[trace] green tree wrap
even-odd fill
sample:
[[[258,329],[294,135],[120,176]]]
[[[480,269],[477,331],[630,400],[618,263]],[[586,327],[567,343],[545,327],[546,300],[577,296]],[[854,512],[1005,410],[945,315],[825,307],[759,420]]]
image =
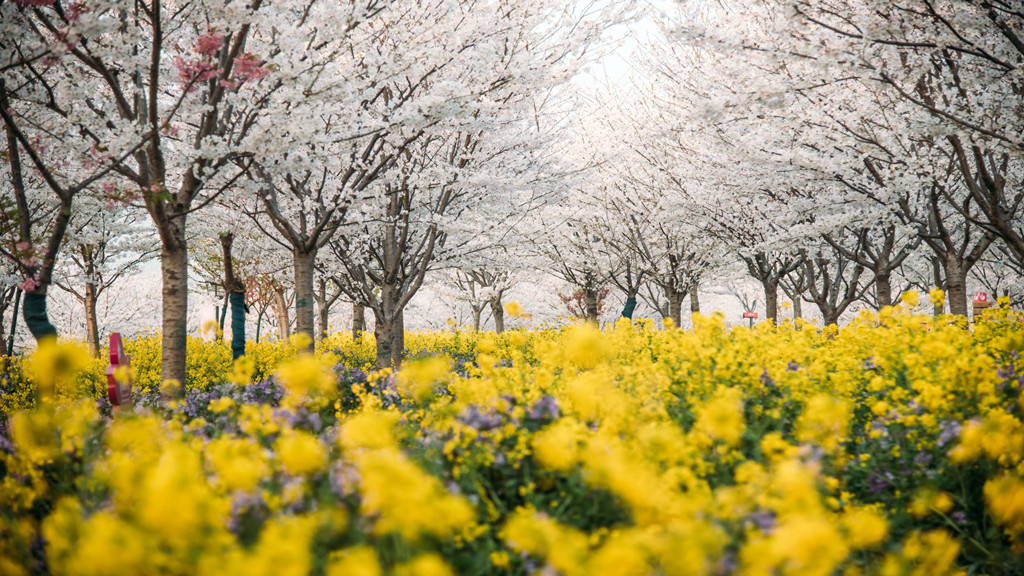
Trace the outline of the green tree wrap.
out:
[[[637,302],[636,298],[630,297],[626,299],[624,308],[620,316],[631,319],[636,306]]]
[[[23,316],[26,324],[30,332],[37,342],[41,342],[45,339],[57,337],[57,329],[49,322],[46,306],[46,294],[25,293],[23,305]]]
[[[229,296],[229,301],[231,305],[231,322],[232,338],[231,347],[233,360],[236,360],[245,354],[245,297],[244,293],[231,293]]]

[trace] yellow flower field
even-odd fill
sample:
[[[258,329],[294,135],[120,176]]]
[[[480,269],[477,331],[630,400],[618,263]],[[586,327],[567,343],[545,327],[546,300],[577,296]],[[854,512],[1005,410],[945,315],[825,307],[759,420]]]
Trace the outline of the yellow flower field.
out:
[[[0,574],[219,574],[432,575],[465,574],[657,575],[1010,574],[1024,571],[1024,367],[1024,323],[1019,315],[1002,307],[971,327],[962,318],[925,316],[912,299],[878,314],[865,313],[841,329],[789,324],[726,328],[722,317],[698,317],[691,332],[623,322],[602,330],[585,325],[498,334],[457,331],[407,336],[409,359],[399,373],[372,372],[373,339],[334,334],[319,345],[316,355],[297,354],[292,344],[249,344],[246,360],[232,367],[227,343],[192,341],[184,401],[161,399],[157,336],[129,341],[136,381],[136,410],[114,414],[101,396],[103,365],[66,343],[11,366],[1,397],[6,426],[0,440]]]

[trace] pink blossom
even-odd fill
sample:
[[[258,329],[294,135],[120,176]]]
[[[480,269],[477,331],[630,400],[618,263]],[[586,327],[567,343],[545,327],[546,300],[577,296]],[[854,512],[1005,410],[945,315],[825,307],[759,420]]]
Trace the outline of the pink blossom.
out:
[[[112,194],[116,192],[116,184],[111,181],[106,181],[101,185],[101,189],[108,194]]]
[[[196,43],[196,53],[211,59],[222,46],[224,41],[224,36],[211,30],[209,33],[199,36]]]
[[[179,74],[179,78],[183,84],[188,84],[194,81],[197,83],[206,81],[217,76],[221,70],[212,62],[201,60],[185,60],[181,58],[176,58],[173,63]],[[193,85],[192,89],[196,88]]]
[[[246,53],[239,57],[234,59],[234,76],[242,81],[251,80],[258,80],[268,75],[270,71],[266,68],[262,67],[264,63],[263,59],[254,54]]]
[[[30,277],[26,279],[17,285],[25,292],[31,292],[39,287],[39,280],[35,277]]]
[[[89,8],[82,2],[75,1],[69,5],[66,11],[67,17],[69,21],[76,22],[82,14],[89,12]]]
[[[26,251],[30,250],[32,246],[31,246],[30,242],[26,241],[21,241],[23,242],[18,242],[15,246],[16,250],[21,251]]]
[[[160,193],[162,189],[162,186],[158,183],[156,183],[151,185],[149,189],[153,193]]]

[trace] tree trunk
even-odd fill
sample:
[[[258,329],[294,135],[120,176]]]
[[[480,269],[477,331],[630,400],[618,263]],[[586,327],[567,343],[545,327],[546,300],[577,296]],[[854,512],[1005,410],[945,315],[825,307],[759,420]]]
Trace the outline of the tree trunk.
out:
[[[771,320],[776,324],[778,319],[778,281],[766,280],[762,280],[762,284],[765,296],[766,318]]]
[[[587,321],[596,324],[598,323],[598,314],[599,296],[597,288],[589,287],[584,289],[586,316]]]
[[[401,362],[401,356],[404,345],[404,328],[402,311],[397,307],[399,297],[397,287],[392,285],[381,286],[381,306],[374,309],[375,319],[375,331],[378,369],[389,368],[399,369]]]
[[[834,324],[838,324],[838,311],[832,308],[827,308],[822,310],[823,318],[823,325],[828,326]]]
[[[262,321],[265,314],[265,309],[259,312],[257,319],[255,339],[255,342],[258,343],[260,342],[261,330]]]
[[[943,261],[936,255],[932,260],[934,286],[940,288],[947,289],[948,287],[943,275]],[[944,312],[944,304],[935,304],[933,307],[933,316],[941,316]]]
[[[637,304],[636,294],[632,295],[628,295],[624,304],[623,310],[620,316],[627,319],[632,320],[633,315]]]
[[[215,341],[220,343],[223,339],[225,323],[229,306],[229,294],[226,292],[224,299],[223,305],[219,307],[217,319],[217,329],[215,335]]]
[[[7,344],[5,350],[8,355],[13,355],[14,351],[14,345],[16,333],[19,310],[19,306],[22,300],[24,294],[20,287],[15,290],[14,304],[10,329],[10,331],[7,335]],[[2,317],[0,317],[0,322],[2,322]]]
[[[682,302],[685,297],[685,293],[670,289],[665,291],[669,302],[669,316],[676,327],[681,326]]]
[[[361,304],[353,303],[352,326],[352,336],[354,340],[358,340],[362,335],[366,328],[365,315],[365,306]]]
[[[946,280],[947,301],[949,302],[949,309],[951,314],[962,316],[968,316],[968,303],[966,279],[966,271],[961,260],[954,256],[945,260],[944,265]]]
[[[178,390],[168,390],[168,398],[182,398],[185,390],[188,294],[188,270],[187,247],[183,232],[175,233],[181,237],[176,239],[177,248],[168,247],[166,241],[162,242],[161,257],[162,281],[162,366],[161,377],[163,381],[173,380],[181,386]]]
[[[284,295],[284,287],[278,287],[274,289],[274,301],[275,315],[278,325],[278,335],[280,340],[288,340],[290,336],[290,323],[288,313],[288,307]]]
[[[313,351],[313,339],[315,334],[314,319],[314,263],[316,254],[315,250],[311,252],[302,252],[297,250],[293,252],[294,258],[295,304],[296,333],[306,334],[310,339],[307,349]]]
[[[473,331],[478,332],[480,331],[483,308],[482,306],[472,306],[473,314]]]
[[[327,298],[326,289],[326,282],[322,278],[319,284],[316,298],[317,308],[317,339],[322,340],[328,336],[329,326],[329,321],[330,305]]]
[[[793,309],[794,321],[798,319],[802,319],[802,298],[798,295],[797,297],[792,299]]]
[[[395,315],[395,319],[394,326],[392,330],[393,335],[392,356],[392,365],[396,370],[400,368],[404,357],[404,339],[405,335],[404,324],[404,309],[399,309]]]
[[[87,337],[87,344],[92,355],[98,358],[100,355],[99,336],[97,316],[97,297],[95,285],[87,281],[85,285],[83,297],[83,302],[85,309],[85,317]]]
[[[690,308],[691,314],[700,314],[700,304],[698,292],[698,284],[694,283],[690,290]]]
[[[504,330],[504,310],[500,298],[489,299],[490,307],[495,324],[495,332],[501,334]]]
[[[888,262],[881,262],[876,262],[876,267],[874,271],[875,277],[876,298],[879,309],[892,305],[891,273]]]
[[[229,295],[231,310],[231,318],[232,340],[231,345],[233,362],[245,354],[245,292],[234,292]]]

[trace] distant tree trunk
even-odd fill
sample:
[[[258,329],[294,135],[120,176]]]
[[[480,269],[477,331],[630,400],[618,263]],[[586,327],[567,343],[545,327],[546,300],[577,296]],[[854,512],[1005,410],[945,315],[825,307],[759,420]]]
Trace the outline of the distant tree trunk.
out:
[[[215,335],[215,341],[219,342],[223,340],[224,330],[225,323],[230,302],[229,293],[225,293],[223,304],[219,308],[216,320],[217,320],[217,329]]]
[[[481,319],[483,310],[483,306],[474,304],[472,305],[473,319],[473,332],[480,332],[481,323]]]
[[[588,286],[584,288],[585,306],[586,317],[587,321],[597,324],[599,320],[599,289],[595,286]]]
[[[698,284],[694,283],[690,289],[690,308],[691,314],[700,314],[700,304],[698,292]]]
[[[801,319],[803,318],[802,311],[802,299],[798,296],[792,299],[794,320]]]
[[[501,334],[504,330],[504,311],[500,297],[490,299],[489,302],[490,307],[495,324],[495,332]]]
[[[265,309],[261,309],[257,317],[256,331],[255,338],[255,342],[258,343],[260,342],[262,321],[265,314]]]
[[[14,302],[10,330],[7,336],[7,344],[5,350],[8,355],[12,355],[14,352],[14,347],[19,311],[19,306],[23,297],[23,292],[20,288],[16,288],[15,291]],[[2,316],[0,316],[0,323],[2,323]]]
[[[778,317],[778,280],[767,279],[762,281],[765,298],[766,318],[771,320],[777,323]]]
[[[378,369],[389,368],[398,369],[401,364],[404,345],[404,320],[402,311],[398,306],[399,300],[398,287],[393,285],[385,285],[381,287],[380,307],[374,309],[375,317],[375,331]]]
[[[622,311],[620,316],[627,319],[632,320],[633,315],[637,304],[636,292],[634,291],[631,293],[627,293],[627,297]]]
[[[294,268],[296,333],[306,334],[310,339],[307,349],[313,351],[313,339],[316,333],[314,326],[314,265],[316,254],[316,249],[309,252],[297,250],[293,251]]]
[[[958,257],[952,257],[946,259],[944,263],[944,270],[946,279],[947,293],[947,299],[949,303],[950,313],[955,315],[968,316],[968,303],[966,277],[967,271]]]
[[[366,328],[365,317],[365,306],[361,304],[353,303],[352,326],[352,336],[354,340],[358,340],[362,335]]]
[[[329,314],[330,310],[326,302],[323,305],[319,306],[317,313],[317,339],[322,340],[328,336],[329,330]]]
[[[225,279],[224,284],[227,300],[225,308],[230,301],[232,338],[231,345],[233,362],[237,360],[245,354],[245,315],[246,311],[245,298],[245,284],[236,278],[234,272],[232,251],[233,239],[233,234],[227,233],[221,235]],[[223,334],[223,319],[220,326]]]
[[[838,317],[839,315],[837,310],[833,308],[827,308],[823,313],[823,325],[828,326],[834,324],[838,324]]]
[[[665,294],[668,299],[669,307],[669,316],[675,325],[677,327],[681,326],[682,310],[682,306],[686,293],[681,291],[670,288],[666,288]]]
[[[288,340],[290,336],[290,324],[287,303],[284,296],[284,288],[279,286],[274,289],[274,301],[275,315],[278,325],[278,335],[281,340]]]
[[[85,285],[83,296],[83,302],[85,310],[85,317],[87,337],[87,344],[92,355],[97,358],[100,356],[99,337],[97,314],[97,305],[98,297],[95,284],[87,281]]]
[[[932,258],[933,283],[935,287],[946,289],[947,285],[943,273],[942,259],[937,256]],[[944,312],[944,303],[937,303],[933,305],[933,316],[941,316]]]
[[[879,309],[892,305],[891,271],[889,267],[889,262],[885,260],[880,260],[875,263],[874,273],[875,279],[876,298]]]

